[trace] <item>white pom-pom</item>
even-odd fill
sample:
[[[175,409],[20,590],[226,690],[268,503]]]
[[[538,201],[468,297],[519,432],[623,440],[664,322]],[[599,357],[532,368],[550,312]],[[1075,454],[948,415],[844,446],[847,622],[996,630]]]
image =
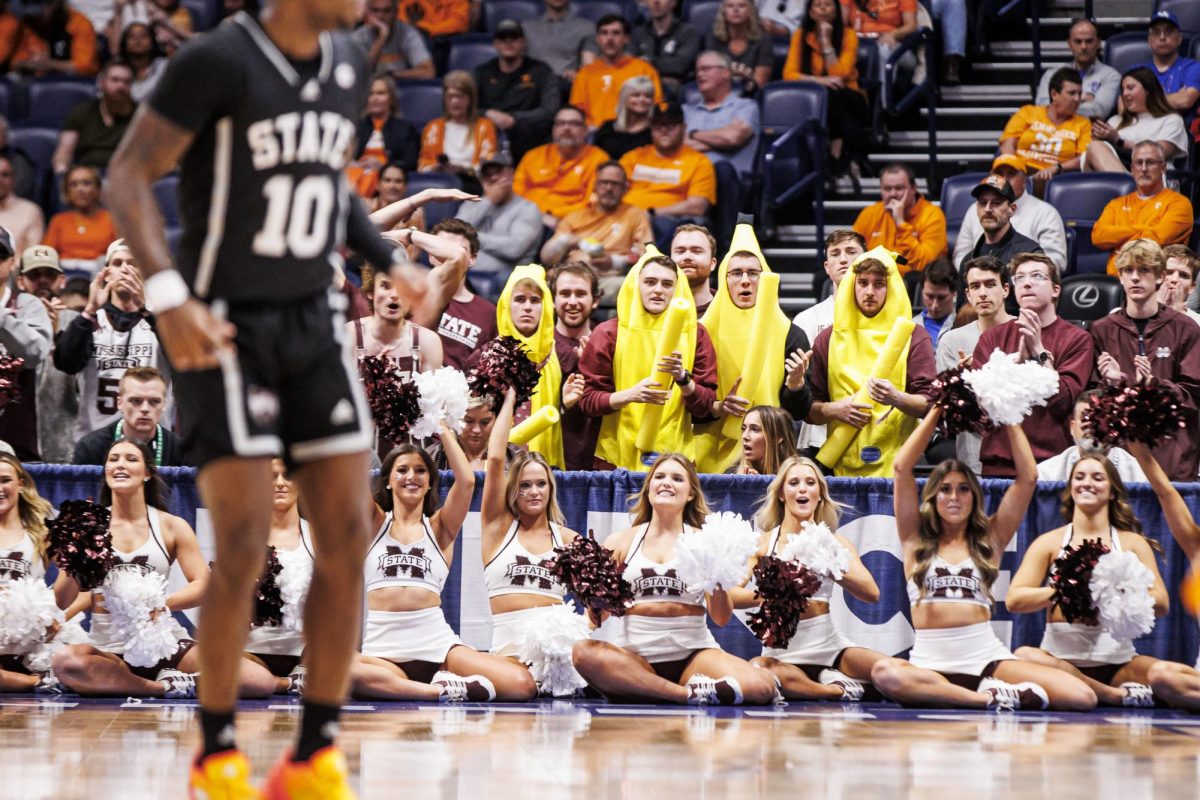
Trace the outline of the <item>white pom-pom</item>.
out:
[[[167,584],[165,578],[155,572],[144,573],[128,570],[121,570],[109,575],[104,587],[104,603],[119,634],[125,641],[124,660],[134,667],[149,667],[176,653],[179,641],[185,634],[181,626],[174,620],[166,606]]]
[[[311,582],[313,565],[312,560],[304,546],[302,545],[292,551],[277,549],[277,556],[282,568],[276,579],[282,601],[282,627],[301,632],[303,627],[302,623],[304,604]]]
[[[977,369],[963,372],[963,380],[975,393],[981,406],[996,425],[1019,425],[1032,411],[1034,407],[1043,405],[1059,391],[1059,374],[1053,369],[1032,361],[1017,363],[1017,354],[1007,354],[996,348],[987,362]]]
[[[569,697],[586,686],[586,682],[573,667],[572,649],[578,641],[588,638],[590,629],[587,619],[566,605],[556,605],[538,609],[524,626],[518,646],[518,659],[529,665],[530,672],[542,694],[558,697]]]
[[[88,634],[81,628],[78,617],[63,623],[55,635],[49,641],[36,645],[29,653],[22,657],[22,663],[33,673],[43,673],[51,670],[52,660],[57,652],[70,645],[91,643]]]
[[[1093,601],[1097,609],[1099,626],[1114,639],[1120,642],[1131,641],[1150,632],[1155,625],[1154,602],[1150,591],[1154,583],[1154,575],[1133,552],[1114,551],[1101,556],[1093,569],[1089,587]]]
[[[27,576],[10,582],[0,590],[0,643],[8,653],[27,653],[43,642],[47,637],[51,626],[64,620],[64,612],[57,606],[53,592],[42,580]]]
[[[412,437],[419,439],[427,438],[437,433],[440,424],[444,424],[456,433],[461,433],[464,427],[468,401],[470,393],[465,375],[453,367],[443,367],[432,371],[419,373],[413,377],[420,394],[419,404],[422,416],[413,424]]]
[[[734,512],[721,512],[709,515],[703,526],[698,531],[685,533],[679,537],[676,547],[676,574],[688,587],[689,591],[709,593],[718,588],[732,588],[741,584],[748,574],[750,559],[757,553],[759,538],[752,524]]]
[[[805,522],[801,527],[801,532],[789,536],[778,556],[784,561],[797,562],[819,574],[839,581],[850,566],[850,552],[835,536],[826,524]]]

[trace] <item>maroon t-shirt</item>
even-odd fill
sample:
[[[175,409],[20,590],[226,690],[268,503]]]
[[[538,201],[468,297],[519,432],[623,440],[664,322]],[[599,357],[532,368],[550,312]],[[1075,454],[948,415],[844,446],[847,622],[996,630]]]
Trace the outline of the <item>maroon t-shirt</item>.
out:
[[[466,302],[452,299],[442,314],[437,331],[443,345],[443,364],[465,371],[471,355],[487,342],[498,337],[496,305],[477,295]]]
[[[573,409],[563,411],[561,420],[565,466],[566,470],[591,470],[593,466],[594,454],[600,426],[600,418],[585,415],[579,403]],[[578,371],[579,356],[577,340],[564,335],[555,330],[555,347],[558,360],[562,371],[564,384],[568,376]]]

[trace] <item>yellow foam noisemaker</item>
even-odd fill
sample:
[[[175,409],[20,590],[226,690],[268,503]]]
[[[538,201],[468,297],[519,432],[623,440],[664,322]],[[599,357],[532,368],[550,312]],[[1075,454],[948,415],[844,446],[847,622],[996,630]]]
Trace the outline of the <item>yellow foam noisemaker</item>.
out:
[[[509,442],[515,445],[527,445],[531,440],[540,435],[550,427],[556,425],[560,422],[560,415],[557,409],[552,406],[542,406],[538,411],[515,427],[510,431]]]
[[[680,349],[680,338],[690,313],[694,317],[694,307],[692,301],[683,297],[675,297],[668,306],[662,330],[659,336],[654,360],[655,370],[652,376],[662,389],[671,392],[673,379],[671,374],[656,369],[661,360]],[[654,451],[664,406],[660,405],[648,404],[645,410],[641,427],[638,433],[637,448],[643,452],[650,452]]]

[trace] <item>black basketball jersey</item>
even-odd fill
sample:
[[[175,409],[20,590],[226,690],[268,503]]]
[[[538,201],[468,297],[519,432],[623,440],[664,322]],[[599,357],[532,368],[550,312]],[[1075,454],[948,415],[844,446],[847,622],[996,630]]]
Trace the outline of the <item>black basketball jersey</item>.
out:
[[[212,31],[194,38],[172,59],[150,100],[151,108],[170,121],[195,133],[195,141],[182,159],[178,198],[183,231],[177,254],[178,268],[198,298],[247,302],[284,302],[327,290],[332,280],[331,267],[345,238],[350,204],[356,202],[343,175],[369,86],[365,53],[347,34],[326,32],[320,36],[320,56],[309,63],[291,61],[273,44],[256,20],[242,11]]]

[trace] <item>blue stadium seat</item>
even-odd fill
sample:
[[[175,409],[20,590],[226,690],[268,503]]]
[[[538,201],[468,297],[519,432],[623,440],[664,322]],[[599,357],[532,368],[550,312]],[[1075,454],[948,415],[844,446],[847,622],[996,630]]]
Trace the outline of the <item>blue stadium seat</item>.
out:
[[[577,15],[594,23],[604,16],[615,13],[624,16],[629,22],[632,27],[636,18],[625,3],[614,0],[577,0],[573,5],[574,10]]]
[[[179,178],[178,174],[170,174],[158,180],[153,187],[154,196],[164,220],[164,224],[168,227],[181,225],[181,220],[178,211],[177,193]]]
[[[1114,309],[1121,306],[1124,300],[1123,289],[1117,278],[1104,274],[1078,274],[1066,276],[1062,281],[1057,310],[1058,315],[1068,321],[1087,327],[1092,323],[1106,316]]]
[[[411,172],[408,176],[406,197],[410,197],[427,188],[447,188],[462,189],[461,181],[455,176],[434,172]],[[430,202],[423,206],[427,229],[430,229],[442,220],[456,215],[459,203],[451,201]]]
[[[182,4],[191,14],[195,31],[199,32],[206,31],[212,28],[218,20],[214,6],[206,0],[182,0]]]
[[[949,176],[942,184],[940,207],[947,220],[947,240],[952,251],[966,214],[970,212],[975,202],[970,192],[988,174],[984,172],[974,172]]]
[[[790,47],[790,37],[784,36],[772,36],[772,48],[774,63],[772,71],[771,80],[782,80],[783,71],[787,58]]]
[[[762,157],[758,169],[763,181],[758,218],[761,224],[770,229],[773,210],[788,205],[805,196],[812,197],[817,240],[822,241],[824,237],[824,164],[827,141],[827,114],[828,94],[824,87],[811,82],[769,82],[763,90],[761,100]]]
[[[177,257],[179,244],[182,237],[183,230],[181,226],[176,225],[174,226],[166,226],[165,230],[165,234],[169,249],[172,255]]]
[[[1182,31],[1186,37],[1195,37],[1200,35],[1200,4],[1194,0],[1157,0],[1155,11],[1171,11],[1178,17]]]
[[[413,124],[419,133],[427,123],[443,114],[443,102],[441,82],[437,80],[415,80],[397,80],[398,102],[401,116]]]
[[[34,165],[37,171],[34,196],[29,199],[42,205],[45,210],[52,206],[49,202],[53,177],[52,155],[56,149],[59,131],[52,128],[13,128],[9,134],[9,147],[20,150],[26,154]]]
[[[1068,271],[1079,273],[1105,273],[1110,253],[1094,248],[1091,242],[1091,229],[1110,200],[1135,190],[1135,183],[1131,175],[1114,173],[1067,173],[1056,176],[1048,182],[1044,199],[1061,214],[1068,236]]]
[[[2,115],[11,122],[14,120],[14,87],[6,80],[0,79],[0,115]]]
[[[468,34],[456,36],[451,39],[447,65],[448,71],[463,70],[473,73],[476,67],[497,56],[494,46],[492,34],[484,34]]]
[[[23,125],[34,127],[49,127],[60,128],[70,111],[78,105],[96,97],[96,88],[94,82],[48,80],[42,79],[30,84],[28,90],[28,112],[21,121]]]
[[[482,5],[484,29],[490,32],[494,31],[497,25],[505,19],[511,19],[522,22],[538,18],[543,12],[542,3],[532,0],[490,0]]]
[[[683,12],[683,19],[688,22],[699,31],[702,37],[712,31],[714,22],[720,10],[721,0],[692,0],[686,6]]]
[[[1104,62],[1122,74],[1133,67],[1150,61],[1152,55],[1148,42],[1146,33],[1143,31],[1122,33],[1111,36],[1106,40],[1104,48]]]
[[[686,105],[699,103],[702,98],[697,85],[694,81],[682,85],[680,88],[680,98],[682,103]]]

